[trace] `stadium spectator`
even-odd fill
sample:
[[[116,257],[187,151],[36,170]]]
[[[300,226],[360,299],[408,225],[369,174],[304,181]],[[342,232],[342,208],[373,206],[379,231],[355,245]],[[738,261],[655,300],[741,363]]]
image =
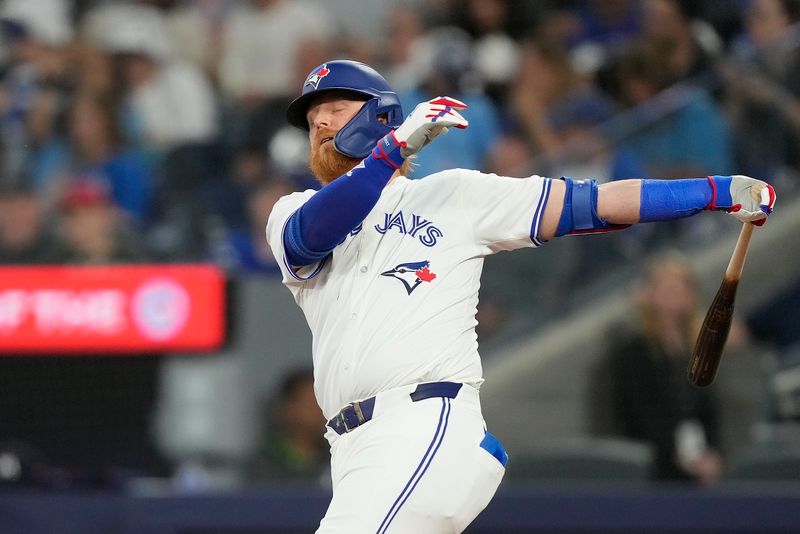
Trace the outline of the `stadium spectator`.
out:
[[[633,0],[589,0],[571,11],[577,19],[576,32],[571,38],[571,42],[575,45],[594,44],[610,51],[616,50],[627,45],[638,37],[642,29],[642,4]]]
[[[324,0],[325,7],[332,23],[331,41],[335,42],[337,50],[353,59],[370,64],[380,60],[380,55],[388,51],[384,51],[381,46],[376,46],[386,35],[387,23],[390,19],[389,12],[395,8],[400,7],[395,11],[418,11],[408,3],[399,3],[394,0],[372,0],[368,2],[361,0]],[[306,65],[309,70],[319,64]],[[358,12],[358,16],[352,15]]]
[[[48,223],[46,210],[42,198],[29,183],[19,181],[4,181],[0,186],[0,264],[53,264],[64,260],[64,248],[53,233],[51,227]]]
[[[218,2],[195,2],[180,0],[141,0],[144,4],[152,6],[160,11],[164,20],[167,39],[174,58],[181,61],[192,63],[203,69],[207,74],[212,74],[218,60],[219,43],[224,7],[224,3]]]
[[[326,21],[330,20],[326,13],[325,4],[312,0],[248,0],[238,3],[228,14],[224,24],[223,47],[219,73],[221,86],[238,104],[250,108],[270,97],[291,95],[299,80],[304,79],[305,70],[297,74],[295,63],[299,49],[305,41],[326,41],[330,36],[331,29]]]
[[[722,49],[722,41],[710,25],[693,17],[697,3],[683,0],[646,0],[643,4],[644,20],[643,33],[644,37],[659,46],[667,58],[667,62],[675,80],[692,79],[703,84],[708,89],[715,89],[715,84],[713,62]]]
[[[78,41],[70,49],[70,57],[74,67],[74,94],[91,93],[103,95],[115,96],[117,85],[113,58],[98,48],[89,43]]]
[[[327,442],[323,439],[321,431],[325,424],[325,420],[315,398],[313,373],[309,370],[295,370],[287,375],[279,389],[276,402],[265,402],[264,414],[267,418],[265,437],[260,453],[251,470],[251,476],[255,481],[276,480],[297,480],[320,481],[328,468],[329,458]]]
[[[172,149],[187,145],[204,145],[214,141],[218,132],[218,110],[212,86],[202,70],[194,64],[175,60],[169,46],[164,19],[160,12],[151,7],[132,4],[112,4],[86,13],[82,30],[85,38],[113,56],[119,93],[122,101],[122,125],[126,141],[134,146],[148,149],[156,159]]]
[[[243,274],[259,274],[280,276],[280,270],[270,248],[264,244],[264,223],[277,200],[295,190],[292,183],[283,177],[273,177],[268,179],[264,178],[250,188],[246,201],[248,226],[240,230],[231,230],[218,242],[212,245],[212,259],[218,264],[230,271]]]
[[[125,225],[119,209],[114,204],[108,186],[100,181],[90,178],[73,178],[59,200],[64,244],[66,248],[66,263],[93,264],[128,263],[146,261],[148,257],[147,251],[136,234],[132,233]]]
[[[484,93],[472,63],[471,51],[472,42],[467,33],[457,27],[439,27],[427,33],[421,51],[423,58],[424,72],[422,84],[414,90],[398,93],[405,114],[409,113],[418,102],[426,101],[439,95],[450,95],[469,105],[470,126],[458,135],[444,136],[418,155],[410,177],[424,176],[450,168],[482,169],[487,155],[500,132],[499,113],[492,101]]]
[[[396,7],[388,13],[385,21],[386,35],[384,48],[386,56],[383,60],[387,63],[386,78],[392,87],[401,92],[414,89],[422,83],[422,77],[425,73],[424,68],[420,61],[422,57],[421,48],[424,44],[424,26],[420,16],[416,11]]]
[[[642,19],[641,3],[630,0],[590,0],[576,5],[566,5],[557,2],[552,8],[541,12],[533,34],[540,38],[560,43],[569,48],[571,60],[575,69],[582,74],[605,76],[611,60],[624,50],[641,35]]]
[[[36,149],[53,135],[69,96],[69,68],[65,49],[72,36],[72,29],[69,23],[66,2],[62,0],[9,0],[0,7],[0,19],[6,54],[0,96],[0,130],[2,134],[5,152],[3,161],[4,173],[14,176],[24,175],[29,179],[35,178],[27,172],[28,164],[35,155]]]
[[[555,41],[542,38],[524,42],[521,47],[520,69],[512,93],[511,115],[534,148],[537,158],[534,168],[541,174],[547,174],[552,163],[563,169],[564,160],[576,157],[576,143],[590,143],[594,145],[592,128],[609,119],[614,111],[614,103],[572,67],[566,47]],[[607,169],[596,179],[605,180],[612,177]],[[582,158],[588,154],[577,154]]]
[[[247,0],[236,4],[228,13],[223,25],[221,58],[218,71],[219,83],[229,106],[228,121],[229,143],[233,150],[233,179],[244,186],[252,185],[252,180],[266,172],[265,158],[272,136],[286,126],[282,116],[296,87],[302,84],[306,73],[330,57],[330,47],[335,25],[330,23],[327,4],[313,0]]]
[[[522,134],[503,134],[498,139],[487,156],[485,171],[502,176],[527,176],[535,172],[534,165],[535,155],[527,139]]]
[[[779,83],[796,96],[800,96],[800,73],[797,68],[800,64],[800,0],[754,0],[746,14],[744,21],[746,32],[732,47],[733,55],[741,62],[751,66],[774,81]]]
[[[682,86],[668,95],[664,91],[674,85],[675,75],[660,45],[650,42],[641,42],[621,58],[618,67],[618,81],[624,103],[633,108],[636,115],[630,118],[635,130],[623,143],[622,147],[632,152],[644,165],[648,176],[674,177],[703,176],[714,174],[730,174],[733,169],[733,158],[729,127],[724,116],[707,92],[697,87]]]
[[[486,92],[497,105],[502,105],[504,95],[518,70],[518,44],[512,39],[511,34],[519,35],[528,15],[529,8],[525,8],[521,5],[514,5],[508,0],[469,0],[462,12],[467,19],[462,22],[474,40],[472,53],[476,71],[485,87]]]
[[[40,153],[38,172],[46,184],[57,186],[54,182],[76,176],[86,177],[90,176],[104,183],[109,187],[113,200],[133,220],[142,225],[151,213],[151,196],[152,182],[149,170],[142,158],[137,153],[125,149],[122,142],[117,113],[111,95],[82,92],[72,97],[68,120],[68,138],[50,142]]]
[[[663,256],[656,259],[648,268],[643,285],[636,296],[638,322],[633,330],[622,336],[615,332],[611,339],[607,360],[612,384],[613,419],[619,433],[627,437],[652,443],[655,449],[656,478],[666,480],[694,480],[703,484],[712,484],[720,477],[722,464],[718,450],[720,423],[713,390],[695,388],[686,379],[686,372],[692,349],[702,318],[698,316],[696,279],[684,260],[678,257]]]
[[[531,166],[531,173],[546,175],[555,172],[577,178],[592,178],[605,181],[645,175],[641,162],[631,151],[617,149],[607,141],[604,126],[616,111],[614,102],[593,84],[591,78],[577,71],[565,45],[548,37],[538,37],[522,42],[520,69],[511,96],[510,122],[515,123],[534,149],[536,157]]]
[[[758,0],[753,2],[746,16],[746,33],[733,46],[732,59],[723,63],[722,68],[726,82],[729,112],[733,124],[737,149],[737,167],[754,176],[781,176],[786,165],[797,167],[800,161],[800,60],[800,2],[793,0]]]

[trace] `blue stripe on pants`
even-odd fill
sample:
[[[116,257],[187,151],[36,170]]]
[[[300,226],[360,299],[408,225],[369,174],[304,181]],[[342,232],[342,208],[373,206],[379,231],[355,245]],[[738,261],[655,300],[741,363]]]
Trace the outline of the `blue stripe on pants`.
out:
[[[450,412],[450,398],[442,397],[442,406],[436,431],[430,444],[418,466],[384,518],[376,533],[378,534],[384,534],[427,470],[441,445],[446,431]]]

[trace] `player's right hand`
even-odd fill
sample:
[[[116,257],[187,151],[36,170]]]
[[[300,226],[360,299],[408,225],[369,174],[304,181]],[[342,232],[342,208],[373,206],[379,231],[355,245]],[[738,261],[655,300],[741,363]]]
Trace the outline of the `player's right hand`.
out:
[[[773,210],[776,198],[774,188],[765,182],[743,175],[736,175],[732,176],[712,176],[708,177],[713,189],[713,200],[707,209],[726,211],[743,223],[748,222],[760,226],[764,224]]]
[[[453,98],[442,96],[419,104],[415,108],[402,124],[393,133],[397,142],[401,147],[401,154],[404,159],[418,152],[437,136],[446,132],[451,127],[462,129],[468,128],[468,121],[458,112],[466,109],[467,105]]]

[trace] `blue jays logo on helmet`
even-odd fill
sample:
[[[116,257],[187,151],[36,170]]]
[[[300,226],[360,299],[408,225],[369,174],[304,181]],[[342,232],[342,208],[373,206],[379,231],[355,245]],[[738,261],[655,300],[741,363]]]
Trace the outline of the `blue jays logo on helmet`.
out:
[[[301,95],[288,106],[286,116],[290,124],[305,130],[310,130],[306,115],[316,96],[326,92],[337,91],[356,100],[365,101],[362,107],[350,121],[341,128],[334,138],[333,145],[338,152],[353,158],[362,159],[368,156],[376,142],[402,123],[403,115],[399,99],[386,80],[376,71],[367,65],[359,62],[347,60],[331,60],[313,69],[304,83]]]
[[[317,89],[319,84],[321,80],[331,72],[326,63],[315,69],[308,77],[305,83],[305,86],[313,86],[314,89]]]
[[[438,276],[429,270],[430,261],[425,260],[423,261],[403,263],[399,264],[392,269],[382,272],[381,276],[392,277],[402,282],[409,295],[421,284],[424,282],[428,283],[433,281]]]

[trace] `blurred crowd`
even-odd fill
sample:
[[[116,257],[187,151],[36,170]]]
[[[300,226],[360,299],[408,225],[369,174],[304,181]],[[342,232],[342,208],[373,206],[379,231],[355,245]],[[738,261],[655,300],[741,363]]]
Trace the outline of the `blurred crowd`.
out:
[[[5,0],[0,3],[0,264],[99,263],[158,261],[213,261],[230,272],[275,276],[279,272],[264,239],[264,227],[273,203],[292,191],[318,187],[307,167],[307,135],[287,125],[283,114],[312,68],[332,58],[353,58],[375,66],[398,91],[406,114],[419,102],[445,93],[468,103],[469,129],[437,140],[419,155],[412,179],[457,166],[510,176],[568,176],[606,181],[635,177],[672,178],[738,173],[768,180],[788,199],[796,192],[800,167],[800,0],[425,0]],[[273,406],[291,405],[309,417],[296,421],[272,420],[275,441],[266,444],[254,474],[318,477],[326,464],[309,374],[289,376]],[[669,434],[662,453],[673,458],[677,426],[690,438],[697,429],[681,426],[687,420],[702,420],[710,402],[701,395],[686,392],[653,408],[681,406],[672,414],[621,413],[629,426],[623,433],[639,439]],[[683,323],[671,339],[660,339],[655,360],[636,360],[647,368],[633,369],[625,357],[641,353],[653,332],[646,329],[616,349],[613,364],[638,378],[651,372],[652,391],[676,391],[669,383],[655,380],[679,376],[669,353],[686,355],[688,334]],[[666,462],[658,467],[703,480],[719,471],[712,420],[703,435],[709,445],[678,466]],[[501,265],[505,280],[528,280],[545,266],[514,256],[514,265]],[[614,385],[620,410],[646,409],[633,382]],[[776,331],[766,319],[763,337],[780,333],[783,347],[798,342],[796,323]],[[496,317],[490,288],[482,302],[481,328],[489,332]],[[797,318],[799,280],[778,315]],[[637,417],[674,423],[650,435],[636,425]],[[555,249],[549,267],[554,269],[576,259]],[[605,253],[586,243],[595,263]],[[555,291],[551,278],[541,291]],[[649,238],[642,230],[633,239]]]
[[[667,178],[738,172],[777,182],[783,193],[792,188],[799,161],[800,97],[800,2],[793,0],[682,1],[676,0],[589,0],[528,2],[519,0],[373,0],[185,0],[5,0],[0,8],[0,263],[173,261],[211,260],[234,272],[276,273],[275,264],[263,242],[263,227],[272,203],[287,192],[317,186],[306,167],[307,145],[303,133],[286,126],[283,112],[312,68],[333,57],[354,58],[378,67],[400,94],[406,114],[418,102],[439,94],[450,94],[469,103],[470,129],[437,142],[421,154],[414,178],[451,167],[469,167],[511,176],[536,174],[593,177],[601,181],[643,176]]]

